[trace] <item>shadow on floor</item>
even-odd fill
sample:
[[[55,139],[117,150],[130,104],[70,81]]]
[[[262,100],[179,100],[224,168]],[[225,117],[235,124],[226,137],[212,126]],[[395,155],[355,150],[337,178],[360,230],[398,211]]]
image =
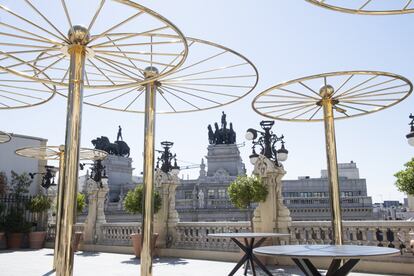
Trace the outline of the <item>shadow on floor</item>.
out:
[[[88,252],[84,251],[80,252],[79,251],[74,253],[76,254],[74,255],[81,257],[95,257],[100,255],[100,252]]]
[[[178,258],[159,258],[155,260],[154,259],[154,263],[162,265],[183,265],[188,264],[188,261],[184,259]]]
[[[183,265],[188,264],[188,261],[180,258],[155,258],[153,261],[154,264],[159,265]],[[132,258],[129,258],[131,259],[120,262],[124,264],[140,265],[140,259],[136,257]]]

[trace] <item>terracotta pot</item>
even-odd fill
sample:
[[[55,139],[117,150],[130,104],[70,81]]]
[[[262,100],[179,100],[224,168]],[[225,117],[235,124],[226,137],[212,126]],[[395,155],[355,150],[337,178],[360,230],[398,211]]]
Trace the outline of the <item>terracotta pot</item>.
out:
[[[77,252],[79,250],[79,246],[81,238],[82,238],[83,232],[75,232],[74,240],[73,242],[74,252]]]
[[[0,232],[0,249],[6,249],[7,247],[7,243],[6,234],[4,232]]]
[[[8,248],[13,249],[17,249],[21,248],[23,237],[23,233],[9,233],[8,236],[7,240]]]
[[[140,258],[140,256],[142,248],[141,244],[142,240],[142,234],[135,233],[130,235],[132,242],[134,250],[135,256],[138,258]],[[154,233],[153,236],[153,238],[151,242],[152,251],[153,255],[155,250],[156,241],[159,235],[158,233]]]
[[[47,232],[43,231],[37,231],[35,232],[30,232],[29,235],[29,244],[31,249],[39,249],[43,248]]]

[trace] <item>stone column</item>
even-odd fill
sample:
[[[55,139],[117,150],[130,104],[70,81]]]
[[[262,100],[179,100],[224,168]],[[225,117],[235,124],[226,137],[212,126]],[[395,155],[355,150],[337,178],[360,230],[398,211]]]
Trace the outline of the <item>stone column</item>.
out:
[[[84,230],[84,242],[87,244],[91,244],[95,243],[102,238],[101,225],[106,222],[104,210],[106,196],[109,190],[108,185],[108,179],[103,177],[102,182],[102,186],[98,183],[91,179],[87,179],[88,205],[88,213],[87,217],[85,221]]]
[[[265,202],[261,202],[255,210],[253,219],[254,231],[257,232],[268,232],[289,233],[289,228],[291,225],[291,221],[290,212],[287,207],[283,203],[283,199],[281,191],[282,189],[282,184],[281,180],[286,173],[283,167],[278,167],[270,160],[262,155],[260,155],[255,165],[253,173],[254,174],[260,177],[268,188],[269,193]]]
[[[408,201],[408,207],[410,211],[410,212],[414,212],[414,195],[407,195]]]
[[[157,242],[157,246],[161,248],[167,248],[171,246],[173,242],[177,238],[176,226],[179,220],[178,213],[176,210],[175,205],[176,189],[180,182],[177,174],[169,173],[165,173],[158,169],[155,175],[155,184],[156,188],[160,193],[162,201],[161,208],[158,213],[154,217],[154,233],[158,233],[159,235]]]

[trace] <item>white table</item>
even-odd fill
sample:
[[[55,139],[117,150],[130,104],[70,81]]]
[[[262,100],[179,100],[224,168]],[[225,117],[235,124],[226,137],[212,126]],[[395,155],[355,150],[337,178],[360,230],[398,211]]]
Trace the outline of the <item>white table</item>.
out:
[[[316,275],[317,276],[321,275],[309,259],[310,258],[326,258],[333,259],[326,274],[328,276],[339,276],[346,275],[351,271],[361,258],[374,258],[380,256],[395,255],[399,255],[400,251],[394,248],[390,248],[371,246],[345,245],[286,245],[282,246],[267,246],[256,248],[252,251],[257,255],[272,256],[279,256],[290,257],[301,270],[307,275],[312,276]],[[345,263],[341,266],[341,259],[349,259]]]
[[[230,273],[229,276],[234,275],[237,270],[245,263],[246,263],[244,274],[245,276],[247,273],[248,265],[250,264],[253,275],[256,276],[256,273],[254,264],[256,263],[267,275],[272,276],[270,272],[265,266],[253,253],[253,249],[260,246],[267,238],[282,237],[289,237],[289,234],[275,233],[219,233],[215,234],[209,234],[208,237],[225,238],[230,238],[234,242],[244,251],[244,255]],[[244,245],[238,240],[240,239],[244,240]],[[259,240],[255,243],[255,239]]]

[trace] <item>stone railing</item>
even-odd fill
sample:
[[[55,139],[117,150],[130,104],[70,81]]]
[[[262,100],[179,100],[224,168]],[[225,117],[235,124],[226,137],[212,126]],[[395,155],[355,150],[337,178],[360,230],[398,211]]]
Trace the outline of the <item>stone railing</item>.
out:
[[[343,227],[344,243],[348,244],[382,246],[386,246],[400,248],[404,252],[410,251],[410,237],[409,232],[414,232],[414,223],[409,221],[343,221]],[[328,221],[293,221],[289,230],[291,234],[290,244],[329,244],[331,241],[331,223]]]
[[[414,254],[414,249],[410,248],[410,237],[409,232],[414,232],[414,223],[409,221],[343,221],[344,243],[348,244],[382,246],[388,246],[402,249],[402,253],[410,253],[406,255]],[[238,248],[229,238],[216,238],[208,237],[208,234],[217,233],[240,232],[251,232],[250,222],[244,221],[237,222],[179,222],[174,229],[170,232],[174,237],[172,247],[179,249],[189,249],[237,252]],[[289,239],[282,242],[290,244],[329,244],[331,241],[331,223],[328,221],[293,221],[289,230],[291,235]],[[141,233],[141,223],[103,223],[98,231],[98,244],[120,246],[131,246],[130,234],[135,233]],[[54,225],[50,225],[48,232],[48,240],[53,242],[54,236]],[[84,225],[79,223],[75,225],[76,231],[81,231]]]
[[[56,228],[55,224],[49,224],[48,227],[47,231],[47,235],[46,240],[49,241],[54,241],[56,233]],[[77,232],[83,232],[84,226],[84,224],[82,223],[76,223],[74,227],[76,233]]]
[[[105,223],[101,225],[101,235],[102,235],[99,239],[99,243],[105,245],[111,245],[124,246],[122,245],[128,246],[132,244],[130,237],[130,234],[137,233],[141,233],[141,223]]]
[[[250,232],[250,222],[246,222],[179,222],[176,227],[176,239],[173,243],[174,248],[205,250],[230,251],[239,251],[238,247],[228,238],[216,238],[208,237],[208,234],[234,232]]]

